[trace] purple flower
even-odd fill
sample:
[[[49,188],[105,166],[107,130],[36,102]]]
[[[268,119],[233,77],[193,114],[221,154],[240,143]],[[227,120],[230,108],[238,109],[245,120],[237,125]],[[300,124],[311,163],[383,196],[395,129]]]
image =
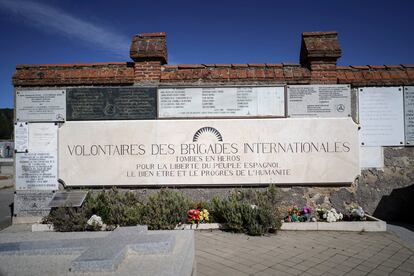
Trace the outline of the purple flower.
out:
[[[305,207],[302,209],[302,213],[305,214],[310,214],[311,212],[311,208],[307,207]]]

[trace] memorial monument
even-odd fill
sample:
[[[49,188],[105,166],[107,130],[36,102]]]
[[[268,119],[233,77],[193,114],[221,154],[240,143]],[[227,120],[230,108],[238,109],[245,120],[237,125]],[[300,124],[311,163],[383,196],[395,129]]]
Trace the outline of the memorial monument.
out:
[[[271,184],[281,187],[282,198],[287,204],[314,205],[329,201],[340,208],[352,202],[358,203],[371,213],[375,211],[382,197],[388,195],[393,189],[413,185],[413,121],[414,67],[410,65],[386,66],[336,66],[341,51],[336,32],[302,33],[300,64],[199,64],[167,65],[166,33],[139,34],[134,37],[131,45],[130,56],[133,62],[111,62],[102,64],[44,65],[18,65],[13,80],[16,98],[15,127],[15,169],[16,173],[15,222],[35,220],[46,214],[55,191],[69,188],[112,187],[135,189],[174,187],[187,190],[194,198],[204,195],[211,196],[235,187],[262,187]]]

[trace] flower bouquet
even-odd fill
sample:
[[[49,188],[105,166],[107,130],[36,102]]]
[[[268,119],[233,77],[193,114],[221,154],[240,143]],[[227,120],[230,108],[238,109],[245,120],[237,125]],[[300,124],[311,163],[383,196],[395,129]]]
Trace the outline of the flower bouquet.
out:
[[[195,209],[189,209],[191,210],[187,211],[187,221],[192,224],[194,224],[207,223],[209,220],[209,213],[207,209],[201,209],[203,210]]]
[[[296,206],[292,207],[293,208],[288,209],[288,215],[285,219],[284,221],[287,222],[305,222],[316,221],[316,220],[312,214],[312,210],[311,208],[306,206],[300,209]]]
[[[339,212],[337,212],[335,208],[328,209],[324,208],[317,208],[316,211],[318,215],[318,219],[322,221],[333,222],[339,221],[343,219],[343,214]]]

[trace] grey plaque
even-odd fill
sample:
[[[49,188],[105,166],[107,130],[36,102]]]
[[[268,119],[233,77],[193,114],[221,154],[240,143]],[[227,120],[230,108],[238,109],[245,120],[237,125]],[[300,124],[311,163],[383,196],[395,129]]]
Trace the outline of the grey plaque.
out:
[[[80,207],[85,199],[88,193],[87,191],[60,191],[56,192],[51,202],[50,202],[48,206],[51,207]]]
[[[360,143],[364,146],[399,146],[404,145],[404,110],[403,91],[402,87],[366,87],[362,88],[359,88],[359,121],[361,126],[360,135]]]
[[[287,86],[288,112],[288,116],[293,117],[351,117],[351,96],[350,85],[293,85],[291,86]]]
[[[55,153],[41,152],[39,153],[20,153],[16,154],[15,161],[15,168],[16,172],[15,176],[16,186],[16,190],[58,190],[57,169],[57,156]]]
[[[28,151],[29,131],[28,123],[26,122],[17,122],[19,123],[15,123],[14,133],[15,149],[16,152],[26,152]]]
[[[409,145],[414,146],[414,86],[410,86],[412,87],[405,87],[404,91],[405,115],[405,139],[406,145]]]
[[[65,90],[17,90],[16,93],[16,121],[27,121],[31,122],[36,121],[65,121],[66,113],[66,99]]]
[[[106,88],[77,88],[67,89],[67,120],[96,120],[147,119],[155,119],[157,114],[156,92],[156,88],[134,87],[108,87]]]
[[[285,117],[284,91],[284,87],[245,87],[216,87],[204,88],[200,87],[184,88],[160,88],[158,91],[159,113],[159,118],[181,118],[202,117],[206,118],[219,117],[256,117],[260,116],[277,117]]]
[[[39,216],[43,217],[47,215],[50,211],[50,207],[48,205],[52,199],[54,194],[50,191],[46,192],[44,191],[16,191],[14,197],[14,215],[18,217]]]

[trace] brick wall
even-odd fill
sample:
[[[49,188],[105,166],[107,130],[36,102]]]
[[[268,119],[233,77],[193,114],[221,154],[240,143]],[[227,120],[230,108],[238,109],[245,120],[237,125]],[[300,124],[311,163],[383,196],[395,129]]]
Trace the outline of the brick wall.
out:
[[[298,64],[193,64],[167,65],[166,33],[141,34],[134,37],[131,46],[130,55],[133,62],[85,64],[17,65],[12,83],[17,87],[23,87],[101,85],[144,85],[151,84],[196,85],[217,85],[246,84],[255,85],[273,84],[277,85],[308,84],[349,84],[353,87],[368,86],[391,86],[414,85],[414,65],[386,65],[336,66],[341,53],[337,32],[314,32],[302,34],[301,50]],[[383,218],[389,218],[394,207],[402,202],[402,197],[411,196],[406,191],[407,187],[412,190],[414,178],[414,147],[386,147],[385,152],[385,170],[370,169],[362,171],[360,178],[349,187],[321,187],[313,186],[295,187],[285,187],[280,189],[281,200],[288,206],[293,204],[310,206],[329,201],[341,210],[349,203],[356,202],[360,204],[370,213],[374,213]],[[206,199],[216,195],[222,195],[230,189],[225,188],[182,189],[194,198]],[[385,199],[388,201],[387,208],[382,207]],[[141,194],[146,190],[139,190]]]
[[[13,80],[14,86],[54,86],[77,85],[136,85],[152,83],[171,84],[279,84],[350,84],[354,86],[373,86],[414,85],[414,65],[350,66],[337,66],[337,60],[341,57],[341,52],[337,32],[310,32],[302,34],[302,40],[299,64],[193,64],[167,65],[166,33],[157,33],[141,34],[134,36],[131,44],[130,55],[133,62],[113,63],[81,64],[27,65],[18,65]]]

